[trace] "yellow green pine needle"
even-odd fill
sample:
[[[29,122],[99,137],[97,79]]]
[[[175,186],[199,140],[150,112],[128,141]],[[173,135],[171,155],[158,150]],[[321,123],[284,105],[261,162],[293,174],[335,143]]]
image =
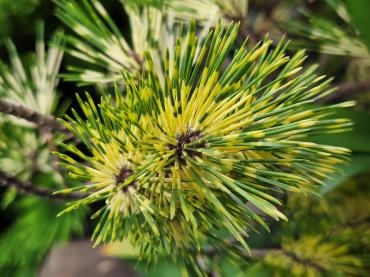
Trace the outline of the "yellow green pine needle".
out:
[[[264,263],[275,268],[280,271],[287,272],[293,276],[308,276],[312,277],[321,276],[334,276],[335,273],[342,272],[347,274],[350,276],[365,276],[366,274],[362,271],[360,267],[363,266],[360,256],[355,256],[349,252],[350,245],[339,244],[339,243],[328,239],[320,235],[306,235],[296,240],[290,239],[284,239],[282,247],[282,250],[273,251],[264,259]]]
[[[219,24],[210,32],[202,43],[198,43],[193,23],[185,36],[181,36],[177,41],[173,59],[168,58],[164,61],[165,67],[164,79],[160,79],[153,67],[151,57],[147,55],[146,60],[147,66],[138,83],[129,73],[125,73],[126,85],[126,97],[117,90],[114,97],[104,96],[97,107],[89,96],[87,102],[80,101],[84,117],[74,113],[75,119],[69,118],[65,125],[77,135],[90,151],[88,155],[73,146],[65,146],[77,159],[60,154],[70,171],[72,177],[89,182],[83,186],[59,192],[78,190],[87,195],[84,199],[71,203],[63,213],[104,199],[105,204],[93,217],[101,219],[95,230],[94,239],[96,243],[118,240],[127,237],[155,262],[156,253],[176,254],[177,258],[191,264],[195,263],[191,249],[198,250],[204,241],[217,246],[222,238],[219,234],[219,229],[225,229],[247,249],[246,235],[258,223],[268,229],[263,216],[268,216],[277,220],[286,218],[276,207],[281,204],[277,196],[283,191],[310,192],[322,184],[327,175],[335,170],[337,164],[345,161],[349,151],[343,148],[317,144],[303,141],[308,136],[320,133],[336,132],[348,129],[352,123],[344,119],[324,119],[334,109],[351,106],[350,102],[327,107],[317,107],[313,105],[316,100],[332,91],[328,87],[330,81],[316,75],[314,65],[303,71],[304,52],[300,51],[292,57],[284,55],[286,44],[282,41],[274,48],[268,39],[248,50],[245,43],[237,50],[229,63],[225,65],[227,59],[231,54],[238,31],[238,24],[231,24],[226,29]]]
[[[69,68],[74,74],[66,74],[65,77],[70,80],[77,80],[84,83],[104,83],[117,81],[122,78],[119,73],[123,68],[133,71],[140,68],[140,63],[133,57],[134,50],[130,48],[127,42],[104,7],[99,1],[91,0],[76,1],[74,0],[53,0],[58,7],[56,14],[65,24],[73,30],[74,36],[67,36],[68,50],[69,54],[89,64],[93,64],[95,66],[89,69],[76,67]]]

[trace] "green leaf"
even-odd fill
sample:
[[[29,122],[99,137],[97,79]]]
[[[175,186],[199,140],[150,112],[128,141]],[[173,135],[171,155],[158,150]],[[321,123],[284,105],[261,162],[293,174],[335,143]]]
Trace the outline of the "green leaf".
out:
[[[14,204],[19,214],[12,225],[1,234],[0,241],[0,247],[1,251],[0,260],[0,276],[36,276],[38,268],[46,255],[54,244],[69,240],[72,234],[82,234],[84,219],[87,210],[83,209],[60,218],[55,217],[62,207],[52,202],[33,197],[27,197],[21,199]]]

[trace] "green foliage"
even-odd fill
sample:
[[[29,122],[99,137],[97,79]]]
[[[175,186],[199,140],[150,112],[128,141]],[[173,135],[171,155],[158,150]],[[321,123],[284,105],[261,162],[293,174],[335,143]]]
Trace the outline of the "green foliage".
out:
[[[49,115],[55,112],[58,99],[56,88],[58,81],[58,73],[62,58],[63,52],[60,48],[63,42],[62,34],[59,32],[52,37],[48,51],[45,50],[44,36],[44,25],[40,21],[37,26],[36,52],[27,59],[20,58],[14,45],[10,39],[6,40],[11,66],[9,66],[0,61],[0,93],[1,99],[12,103],[19,104],[45,115]],[[55,168],[49,147],[54,143],[50,141],[49,135],[38,131],[35,125],[29,123],[24,120],[3,114],[0,118],[0,136],[1,140],[0,145],[0,162],[1,170],[14,176],[16,176],[21,180],[31,180],[35,174],[45,174],[50,175],[53,182],[50,183],[54,189],[60,187],[62,182],[60,173]],[[55,141],[62,139],[59,136],[55,136]],[[8,192],[15,196],[14,189]],[[6,198],[8,203],[11,198]]]
[[[370,114],[364,111],[348,110],[341,110],[337,110],[337,111],[328,117],[332,119],[339,116],[350,119],[353,123],[353,127],[351,132],[338,134],[334,137],[323,134],[318,135],[312,138],[313,142],[324,144],[331,144],[336,146],[345,147],[350,149],[356,153],[370,154],[370,146],[367,139],[370,135],[370,131],[368,127],[370,118]]]
[[[166,3],[170,1],[171,0],[127,0],[129,1],[119,0],[123,3],[125,3],[125,5],[137,6],[142,7],[151,7],[162,8]]]
[[[22,61],[18,54],[14,45],[10,39],[6,40],[6,45],[8,50],[11,67],[0,61],[0,94],[1,98],[9,101],[23,105],[44,114],[50,114],[54,111],[57,98],[55,88],[58,82],[58,73],[63,53],[61,49],[63,42],[63,35],[59,32],[54,35],[50,42],[50,46],[47,52],[45,51],[44,34],[44,28],[43,23],[39,22],[37,28],[36,48],[35,53],[27,60]]]
[[[367,276],[370,271],[370,225],[369,221],[370,213],[369,199],[370,193],[367,183],[369,172],[352,178],[341,186],[329,192],[322,197],[314,196],[309,197],[296,194],[290,196],[285,210],[290,220],[286,222],[279,223],[273,229],[272,234],[267,234],[268,239],[263,240],[265,255],[261,257],[245,257],[241,251],[239,261],[230,260],[226,252],[227,248],[223,247],[218,253],[212,266],[214,273],[223,276],[302,276]],[[110,255],[117,255],[127,248],[118,246],[114,249],[107,249]],[[145,269],[139,264],[138,268],[145,276]],[[212,257],[210,253],[203,253],[203,258]],[[262,235],[251,236],[251,241]],[[180,274],[175,275],[171,268],[172,276],[180,276]],[[162,261],[162,266],[168,264]]]
[[[37,136],[37,135],[32,128],[17,126],[9,122],[2,122],[0,125],[0,163],[1,169],[7,172],[10,172],[17,176],[23,180],[28,180],[36,169],[41,168],[48,165],[49,161],[44,159],[45,155],[43,155],[41,149],[43,144]],[[34,156],[38,154],[40,158],[43,157],[42,160],[37,161],[37,157]]]
[[[0,0],[0,35],[9,35],[10,31],[13,27],[9,24],[14,17],[28,16],[31,13],[40,5],[40,0],[16,0],[18,1],[10,0]]]
[[[247,18],[248,4],[249,0],[199,0],[197,1],[193,0],[187,1],[175,0],[171,0],[167,2],[167,7],[176,19],[182,22],[189,22],[194,19],[196,19],[200,25],[206,26],[205,30],[209,29],[210,27],[215,26],[218,21],[223,21],[224,23],[228,23],[232,20],[239,20],[243,21]]]
[[[59,221],[54,219],[62,207],[62,203],[56,204],[50,201],[33,197],[20,197],[16,188],[10,188],[2,192],[1,207],[5,213],[16,210],[16,216],[9,226],[2,226],[4,230],[0,237],[1,256],[0,261],[0,276],[36,276],[41,263],[48,252],[56,243],[68,241],[72,234],[81,234],[86,210],[82,210],[67,216]],[[63,53],[61,49],[63,42],[62,33],[58,32],[52,38],[47,52],[43,38],[44,28],[43,24],[39,23],[37,27],[36,52],[26,58],[20,58],[14,45],[10,39],[5,42],[9,53],[10,67],[1,61],[0,66],[0,95],[2,100],[21,105],[45,115],[49,115],[55,112],[58,99],[56,92],[56,87],[58,83],[58,73]],[[0,165],[1,171],[16,177],[21,181],[32,181],[39,186],[53,190],[63,187],[63,173],[59,172],[51,153],[51,148],[63,137],[39,130],[36,126],[18,118],[1,113],[0,122]]]
[[[305,14],[309,20],[309,26],[301,22],[293,21],[287,22],[288,31],[304,39],[303,41],[296,40],[294,45],[298,48],[307,47],[314,50],[333,55],[341,55],[353,57],[361,59],[361,62],[368,66],[370,63],[370,54],[369,49],[359,34],[345,5],[341,0],[326,0],[326,1],[337,15],[336,19],[330,18],[326,18],[309,11],[305,10]],[[362,2],[360,1],[347,1],[350,2]],[[366,6],[369,4],[362,3]]]
[[[276,269],[282,268],[282,273],[288,273],[294,276],[307,276],[311,277],[320,276],[325,276],[329,271],[331,276],[336,275],[340,272],[353,274],[358,273],[356,266],[360,266],[362,265],[359,259],[348,254],[347,251],[349,246],[329,242],[319,234],[315,236],[303,236],[296,240],[290,238],[283,241],[282,247],[282,251],[273,252],[265,258],[265,262]]]
[[[57,0],[54,2],[58,5],[57,16],[73,30],[77,34],[78,38],[71,36],[66,39],[71,47],[69,54],[79,58],[88,63],[93,64],[96,69],[74,68],[70,68],[76,73],[70,76],[66,75],[69,80],[80,80],[85,83],[88,82],[113,82],[120,79],[121,72],[124,68],[131,71],[140,68],[140,62],[131,55],[135,50],[130,48],[127,42],[100,2],[96,1],[71,1]]]
[[[80,138],[91,153],[85,153],[70,145],[65,145],[65,149],[87,162],[85,164],[61,153],[60,158],[64,159],[72,177],[92,184],[64,190],[59,193],[66,193],[76,190],[87,194],[85,198],[72,203],[63,213],[104,199],[106,205],[94,215],[101,218],[94,232],[95,243],[119,240],[128,236],[133,244],[150,260],[155,261],[159,251],[169,255],[176,254],[175,259],[194,268],[196,274],[203,274],[191,253],[192,249],[199,251],[204,241],[217,246],[223,242],[218,235],[218,229],[222,226],[239,242],[248,249],[245,239],[248,230],[253,230],[255,221],[268,229],[266,223],[255,209],[277,220],[286,218],[276,207],[280,202],[273,192],[292,191],[311,191],[323,184],[322,179],[346,158],[347,149],[305,142],[303,138],[314,134],[339,132],[347,129],[352,124],[344,119],[321,119],[335,108],[352,106],[351,102],[326,107],[312,109],[309,105],[330,92],[327,88],[330,81],[316,75],[314,66],[302,71],[301,65],[304,59],[304,52],[300,51],[291,58],[283,54],[287,44],[280,42],[275,49],[270,49],[271,42],[267,40],[251,49],[246,49],[246,44],[237,49],[226,69],[221,68],[233,45],[238,33],[238,26],[232,23],[227,29],[218,24],[198,47],[194,23],[186,34],[177,40],[173,58],[168,57],[165,61],[164,80],[156,73],[150,55],[146,56],[146,68],[137,84],[133,75],[125,74],[127,94],[124,98],[117,89],[114,99],[104,96],[97,107],[89,96],[87,103],[79,101],[86,120],[74,113],[76,120],[69,118],[65,125]]]
[[[369,49],[370,49],[370,32],[368,26],[368,15],[367,10],[369,9],[369,5],[370,4],[365,1],[350,1],[346,0],[344,1],[351,15],[354,24],[357,28],[358,29],[361,36]]]
[[[100,2],[87,0],[81,2],[70,0],[54,0],[58,6],[57,16],[76,34],[67,38],[69,47],[66,49],[70,54],[86,63],[89,67],[84,66],[70,68],[71,73],[65,74],[67,80],[77,81],[83,84],[89,83],[98,84],[104,84],[116,82],[120,84],[123,80],[122,75],[122,70],[128,70],[133,74],[140,71],[143,65],[144,53],[148,50],[151,54],[158,72],[162,72],[162,67],[161,63],[165,56],[165,51],[166,47],[170,46],[170,52],[173,48],[173,35],[176,30],[173,25],[173,22],[163,13],[158,9],[154,7],[145,7],[141,9],[135,5],[131,5],[125,6],[125,10],[129,17],[132,29],[131,39],[132,41],[132,47],[128,42]],[[90,13],[85,13],[87,9]]]
[[[203,39],[209,28],[214,27],[220,17],[228,18],[225,22],[229,23],[234,18],[245,18],[247,10],[247,1],[216,1],[212,0],[198,1],[127,1],[121,1],[130,20],[131,34],[130,39],[126,38],[100,2],[89,0],[82,1],[66,0],[53,0],[58,5],[57,16],[75,33],[67,38],[68,44],[67,51],[76,58],[84,62],[85,66],[70,67],[69,73],[63,75],[67,80],[76,81],[82,84],[107,84],[115,82],[119,84],[123,83],[122,71],[126,70],[133,74],[138,72],[145,66],[144,61],[145,52],[149,52],[153,60],[154,66],[158,74],[163,74],[166,48],[172,58],[174,54],[175,38],[179,33],[179,22],[188,24],[194,17],[204,27],[198,36]]]
[[[0,235],[0,247],[2,254],[0,257],[0,276],[37,276],[38,271],[41,263],[50,249],[57,243],[65,242],[69,240],[73,234],[81,234],[83,230],[82,222],[86,213],[86,209],[82,209],[77,212],[72,213],[64,217],[59,220],[55,220],[57,213],[62,209],[60,205],[40,199],[32,197],[27,197],[17,201],[15,207],[18,215],[14,222]]]
[[[43,24],[37,26],[36,52],[26,57],[8,38],[5,44],[9,54],[9,62],[0,61],[0,99],[16,104],[20,104],[42,115],[39,125],[8,115],[5,107],[0,115],[0,153],[1,185],[7,187],[1,194],[1,206],[9,222],[2,227],[0,239],[0,276],[36,276],[40,264],[51,247],[83,232],[88,205],[94,208],[93,220],[97,223],[92,236],[96,244],[111,242],[105,252],[135,261],[137,269],[145,276],[347,276],[368,275],[370,266],[369,200],[368,175],[361,175],[347,181],[351,177],[370,168],[368,113],[342,109],[353,106],[353,101],[340,103],[355,96],[335,94],[331,80],[319,75],[313,62],[317,57],[324,72],[330,64],[339,73],[336,81],[365,79],[368,74],[370,56],[365,1],[328,0],[324,1],[172,0],[109,1],[87,0],[54,0],[57,16],[68,29],[69,35],[58,32],[53,36],[47,52],[43,38]],[[75,59],[65,60],[68,72],[61,75],[68,81],[97,86],[103,96],[98,104],[96,94],[87,94],[84,102],[79,95],[64,123],[76,137],[70,140],[42,126],[43,120],[65,112],[56,90],[65,40],[66,52]],[[0,33],[8,28],[6,21],[18,14],[24,18],[45,1],[4,1],[0,2]],[[280,37],[279,23],[282,18],[289,18],[292,32],[305,40],[274,42],[264,35],[267,30],[274,37]],[[53,196],[48,199],[22,196],[19,192],[37,189],[59,191],[57,196],[80,198],[65,205]],[[358,59],[344,60],[322,55],[306,57],[302,46],[329,54]],[[308,24],[291,19],[297,15],[294,4],[313,8],[304,11]],[[366,106],[369,98],[357,96]],[[121,25],[117,15],[127,16]],[[20,184],[9,184],[9,180],[19,180]],[[22,189],[23,180],[30,190]],[[292,45],[300,49],[292,54]],[[68,169],[73,180],[65,176]],[[364,85],[357,93],[368,90]],[[146,270],[156,262],[158,267]],[[108,91],[116,84],[115,92]],[[60,152],[52,157],[52,151]]]
[[[369,174],[363,174],[351,179],[340,187],[327,193],[321,198],[315,197],[302,201],[302,197],[291,197],[288,202],[287,209],[291,219],[289,223],[283,225],[281,231],[283,251],[278,252],[266,258],[266,262],[290,271],[296,271],[296,276],[324,276],[329,273],[334,275],[340,272],[352,275],[366,275],[366,267],[368,271],[370,259],[368,251],[370,245],[369,226],[370,208],[368,200],[370,193],[368,187],[364,186],[364,181],[368,178]],[[292,237],[299,237],[295,242]]]
[[[336,146],[349,148],[353,152],[349,163],[337,166],[341,169],[341,174],[331,174],[325,185],[321,189],[321,193],[326,193],[343,184],[346,180],[359,173],[370,169],[370,149],[368,141],[368,137],[370,136],[370,131],[368,127],[370,118],[369,112],[350,110],[339,110],[335,113],[327,118],[334,118],[339,116],[350,119],[353,123],[353,128],[351,132],[338,134],[334,137],[329,135],[322,134],[312,137],[310,141],[321,144],[330,144]]]
[[[370,257],[369,252],[370,236],[370,225],[369,221],[370,213],[369,199],[370,193],[367,181],[370,173],[365,173],[352,178],[341,186],[320,197],[314,196],[291,195],[284,210],[289,218],[289,222],[282,222],[275,226],[271,234],[272,240],[264,240],[264,244],[266,255],[243,268],[243,261],[233,266],[240,276],[316,276],[367,276],[370,271]]]

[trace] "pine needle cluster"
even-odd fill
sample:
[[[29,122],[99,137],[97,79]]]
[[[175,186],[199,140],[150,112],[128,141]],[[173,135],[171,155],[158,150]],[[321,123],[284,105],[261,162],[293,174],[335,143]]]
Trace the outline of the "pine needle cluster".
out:
[[[343,148],[306,142],[306,138],[316,134],[342,132],[352,125],[347,119],[325,119],[334,109],[351,106],[351,102],[322,107],[315,105],[317,100],[333,91],[329,87],[330,80],[316,74],[316,66],[301,68],[306,56],[302,50],[290,57],[284,53],[287,45],[283,40],[273,48],[269,39],[249,49],[246,42],[237,48],[235,42],[238,32],[238,24],[232,23],[224,28],[220,23],[199,43],[195,23],[177,39],[173,58],[167,53],[164,63],[163,77],[156,72],[150,54],[145,55],[145,68],[138,79],[129,72],[124,73],[126,93],[117,89],[114,96],[103,96],[98,106],[88,95],[86,103],[80,99],[83,116],[76,113],[64,123],[86,146],[88,153],[70,144],[64,145],[71,155],[60,154],[72,176],[88,184],[58,192],[80,191],[85,197],[69,204],[64,213],[92,203],[104,201],[105,205],[92,217],[100,219],[93,236],[96,243],[115,241],[129,237],[133,245],[139,247],[142,254],[155,261],[159,253],[171,254],[178,259],[190,264],[197,264],[192,251],[199,251],[205,243],[217,246],[221,241],[225,230],[248,250],[247,234],[261,225],[267,229],[266,217],[278,220],[286,218],[279,208],[281,196],[287,191],[310,192],[322,185],[328,174],[335,171],[336,165],[346,160],[350,150]]]
[[[369,190],[365,181],[369,177],[368,173],[363,173],[348,180],[340,187],[320,197],[305,198],[298,194],[290,195],[285,209],[290,220],[281,225],[282,229],[271,235],[281,243],[281,248],[272,251],[260,262],[261,268],[267,268],[272,273],[286,275],[290,274],[296,276],[336,276],[344,274],[350,276],[367,276],[370,262],[368,251],[370,244],[369,213],[370,215]]]

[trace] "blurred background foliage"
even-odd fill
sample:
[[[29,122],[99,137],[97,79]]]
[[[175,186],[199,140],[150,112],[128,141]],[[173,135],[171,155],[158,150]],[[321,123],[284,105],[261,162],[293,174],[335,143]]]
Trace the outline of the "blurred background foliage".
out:
[[[337,103],[347,100],[357,100],[355,109],[343,112],[340,116],[352,119],[354,123],[353,131],[333,136],[318,135],[312,141],[347,147],[353,151],[352,159],[342,167],[342,174],[332,175],[326,186],[315,196],[287,195],[284,210],[289,217],[289,222],[271,222],[271,234],[260,229],[260,234],[251,234],[249,241],[255,255],[250,256],[231,241],[227,242],[223,250],[206,249],[199,259],[211,276],[370,276],[370,137],[370,33],[368,12],[370,8],[370,1],[334,0],[319,1],[291,0],[250,0],[248,4],[248,12],[244,20],[243,35],[250,37],[252,42],[259,41],[268,32],[273,39],[279,40],[283,34],[292,40],[291,52],[303,48],[308,50],[307,64],[319,63],[321,73],[336,77],[334,83],[339,89],[320,104]],[[61,210],[61,202],[20,194],[15,188],[8,189],[1,187],[0,192],[1,200],[0,221],[0,276],[32,276],[37,274],[48,252],[56,243],[65,242],[73,238],[89,237],[91,233],[88,219],[90,211],[84,210],[55,219],[55,215]],[[1,169],[16,176],[21,180],[43,185],[48,188],[57,188],[70,181],[63,170],[57,172],[53,164],[53,157],[50,153],[49,135],[29,125],[14,127],[8,117],[0,117],[0,159]],[[56,29],[71,33],[55,15],[56,5],[51,0],[0,0],[0,35],[4,43],[10,37],[23,60],[34,49],[36,33],[36,21],[42,19],[45,23],[45,38],[49,39]],[[164,257],[154,271],[147,272],[145,262],[136,262],[137,254],[126,241],[106,246],[105,255],[122,258],[131,263],[144,276],[181,276],[180,270]],[[135,26],[129,26],[129,20],[119,1],[107,0],[101,2],[130,44],[130,30],[135,31]],[[60,96],[59,103],[69,103],[76,108],[74,96],[76,92],[95,90],[97,98],[99,89],[93,86],[81,87],[61,79],[57,88]],[[64,55],[60,72],[67,72],[67,66],[82,67],[86,65],[70,55]],[[10,62],[7,49],[3,42],[0,46],[0,57],[5,64]],[[138,1],[145,5],[164,6],[172,1],[149,1]],[[64,136],[56,141],[69,141]],[[208,1],[216,5],[224,1]]]

